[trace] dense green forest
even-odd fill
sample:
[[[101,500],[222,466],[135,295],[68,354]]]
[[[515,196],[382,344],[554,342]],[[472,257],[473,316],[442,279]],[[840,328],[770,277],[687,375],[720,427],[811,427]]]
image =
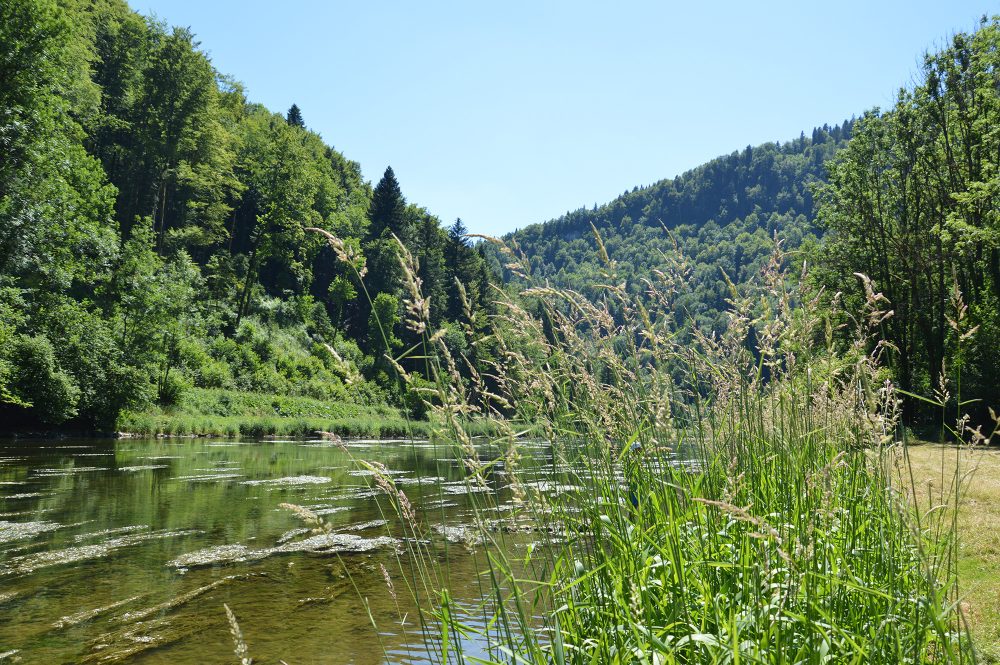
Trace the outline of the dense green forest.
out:
[[[813,184],[825,180],[828,161],[849,142],[854,124],[848,121],[834,127],[824,126],[787,143],[767,143],[720,157],[677,177],[635,189],[602,206],[570,212],[556,220],[529,226],[503,238],[525,255],[533,278],[576,289],[594,298],[599,293],[606,269],[598,250],[594,229],[600,235],[606,252],[615,265],[615,275],[634,291],[643,289],[642,280],[657,270],[678,266],[688,277],[687,291],[679,295],[677,316],[716,331],[723,327],[726,302],[730,295],[726,277],[738,286],[759,272],[773,252],[775,238],[780,239],[786,252],[803,254],[816,245],[823,232],[816,222]],[[510,270],[506,277],[517,278]]]
[[[819,218],[829,234],[818,256],[821,282],[857,304],[866,296],[862,284],[853,273],[868,275],[893,309],[894,315],[881,322],[881,336],[891,347],[892,366],[899,388],[937,403],[908,398],[905,403],[910,421],[938,421],[944,409],[944,420],[961,430],[966,412],[987,437],[994,426],[988,407],[997,407],[1000,376],[1000,166],[1000,20],[984,18],[977,32],[955,34],[946,48],[925,57],[920,80],[912,89],[902,89],[893,108],[868,112],[858,121],[853,140],[832,164],[829,184],[819,190]]]
[[[238,82],[217,71],[191,32],[139,16],[122,0],[11,0],[0,3],[0,420],[10,424],[112,428],[122,411],[177,405],[193,390],[270,393],[368,405],[395,405],[420,416],[421,404],[398,380],[386,354],[403,357],[420,336],[400,324],[408,296],[400,279],[397,236],[418,259],[423,290],[433,304],[433,317],[457,357],[486,353],[486,345],[469,346],[486,332],[487,317],[474,315],[488,306],[492,274],[459,220],[447,230],[429,211],[406,201],[390,167],[375,188],[363,180],[359,167],[307,128],[302,108],[279,115],[251,102]],[[346,262],[322,235],[305,231],[315,226],[336,235]],[[408,370],[419,370],[419,362],[402,359]]]

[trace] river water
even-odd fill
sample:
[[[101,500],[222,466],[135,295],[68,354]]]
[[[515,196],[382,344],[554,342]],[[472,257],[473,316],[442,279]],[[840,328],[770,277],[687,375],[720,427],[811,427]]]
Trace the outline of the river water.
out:
[[[0,441],[0,663],[237,663],[223,603],[234,610],[255,663],[427,663],[425,644],[404,573],[409,567],[405,531],[386,497],[355,459],[382,462],[417,509],[424,546],[449,575],[448,585],[470,625],[483,625],[476,607],[483,556],[479,548],[462,543],[475,503],[508,501],[499,464],[486,492],[471,492],[451,446],[422,442],[352,441],[346,451],[325,441],[222,441],[203,439],[104,440]],[[331,530],[322,536],[301,532],[304,523],[280,503],[300,504],[322,515]],[[508,536],[505,545],[516,555],[531,544],[532,536]],[[392,580],[395,600],[387,587],[382,565]],[[544,463],[545,447],[537,446],[535,458]]]

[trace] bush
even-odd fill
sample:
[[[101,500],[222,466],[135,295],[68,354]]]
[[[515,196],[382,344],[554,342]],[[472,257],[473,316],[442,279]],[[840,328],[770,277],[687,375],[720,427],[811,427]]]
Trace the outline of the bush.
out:
[[[202,366],[196,376],[195,383],[198,387],[209,388],[226,388],[230,386],[232,381],[232,376],[229,368],[225,363],[215,360],[211,360]]]
[[[12,363],[14,367],[12,384],[13,392],[21,401],[31,405],[33,411],[41,421],[53,424],[59,424],[77,415],[77,406],[80,395],[80,390],[71,377],[60,368],[56,360],[53,347],[47,338],[39,336],[31,337],[20,335],[15,338],[11,355]]]

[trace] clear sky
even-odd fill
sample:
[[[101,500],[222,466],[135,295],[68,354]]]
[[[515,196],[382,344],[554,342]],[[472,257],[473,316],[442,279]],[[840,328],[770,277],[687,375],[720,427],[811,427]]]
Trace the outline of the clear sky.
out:
[[[132,0],[132,7],[174,25],[191,27],[219,70],[245,83],[250,99],[282,112],[297,102],[307,125],[361,166],[366,178],[376,181],[391,164],[407,199],[427,208],[448,223],[460,215],[472,231],[498,234],[611,199],[628,189],[681,173],[713,157],[765,141],[792,139],[818,125],[838,123],[871,107],[890,105],[897,89],[915,79],[923,51],[942,44],[954,31],[974,29],[980,15],[1000,13],[1000,3],[970,0],[726,2],[546,2],[542,0],[493,2],[265,0]]]

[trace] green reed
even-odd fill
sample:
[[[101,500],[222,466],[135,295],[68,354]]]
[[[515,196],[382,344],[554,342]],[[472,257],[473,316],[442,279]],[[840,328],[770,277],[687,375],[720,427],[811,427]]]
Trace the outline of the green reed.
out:
[[[488,653],[469,662],[586,663],[823,663],[962,662],[975,659],[958,611],[956,506],[960,482],[942,488],[928,510],[916,505],[898,433],[899,401],[879,359],[886,350],[875,332],[890,312],[883,296],[862,276],[868,298],[863,312],[841,312],[837,299],[808,291],[805,270],[792,291],[780,249],[749,291],[733,292],[727,329],[715,335],[678,319],[676,304],[690,275],[682,256],[675,256],[670,271],[656,271],[638,295],[625,289],[597,236],[606,267],[604,296],[594,301],[568,290],[539,285],[513,297],[498,291],[492,342],[497,352],[490,368],[465,367],[472,381],[459,379],[463,358],[455,358],[429,325],[414,259],[399,246],[409,296],[407,324],[424,334],[424,375],[434,386],[429,402],[435,439],[451,441],[473,491],[502,467],[513,501],[501,504],[492,492],[473,493],[482,575],[479,607],[487,634],[461,622],[449,592],[448,560],[430,552],[426,537],[433,514],[416,515],[386,474],[380,477],[392,509],[413,535],[397,559],[406,590],[425,611],[419,616],[430,661],[451,663],[472,636]],[[544,479],[577,487],[555,495],[528,484],[521,448],[529,431],[542,435],[552,448]],[[482,459],[467,425],[488,422],[496,458]],[[531,531],[539,540],[526,556],[514,557],[507,533]],[[530,279],[527,260],[503,246],[509,269]],[[412,380],[394,357],[402,382]],[[476,325],[466,327],[474,345]]]

